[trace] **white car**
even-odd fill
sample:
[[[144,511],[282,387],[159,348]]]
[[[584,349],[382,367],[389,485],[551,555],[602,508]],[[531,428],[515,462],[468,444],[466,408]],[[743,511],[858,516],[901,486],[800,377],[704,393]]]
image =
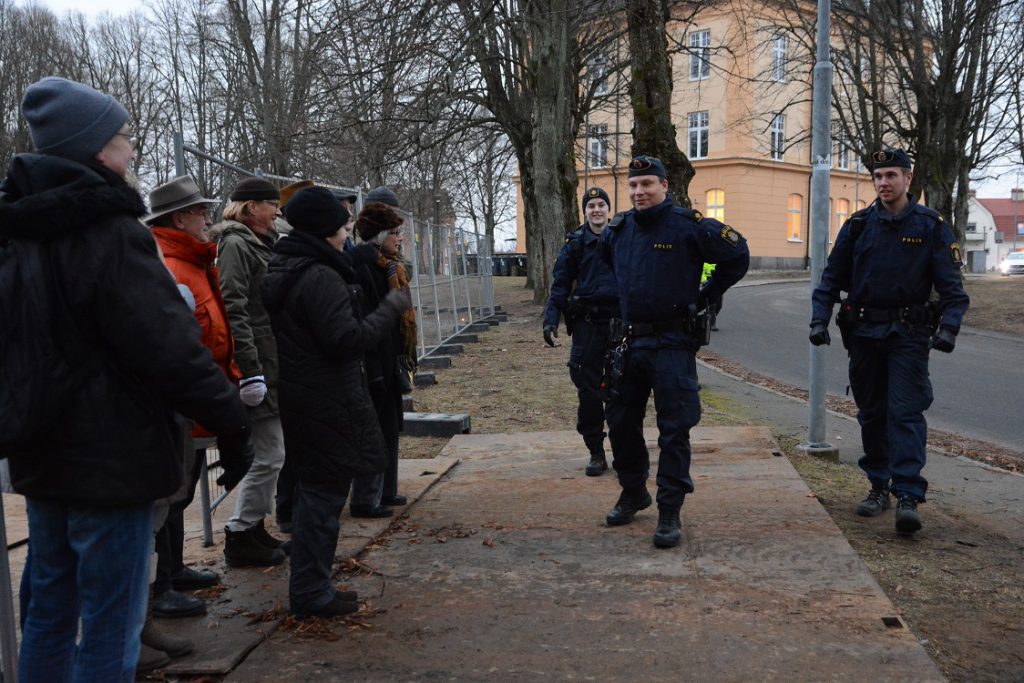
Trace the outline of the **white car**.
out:
[[[1003,276],[1007,276],[1014,274],[1024,274],[1024,252],[1012,252],[1006,256],[1000,265],[1000,270]]]

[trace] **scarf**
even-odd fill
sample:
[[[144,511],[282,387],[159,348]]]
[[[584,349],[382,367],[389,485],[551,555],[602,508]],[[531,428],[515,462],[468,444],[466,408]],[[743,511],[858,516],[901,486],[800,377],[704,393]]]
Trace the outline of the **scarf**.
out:
[[[402,355],[409,369],[414,369],[417,364],[417,325],[415,308],[410,308],[401,315],[399,321],[403,344]],[[409,278],[404,265],[398,257],[397,252],[388,254],[378,245],[378,256],[376,265],[386,272],[389,289],[401,289],[409,287]]]

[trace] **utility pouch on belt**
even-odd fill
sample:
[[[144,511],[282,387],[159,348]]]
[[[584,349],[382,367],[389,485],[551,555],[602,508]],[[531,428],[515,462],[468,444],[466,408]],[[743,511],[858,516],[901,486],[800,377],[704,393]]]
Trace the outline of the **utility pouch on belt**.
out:
[[[695,337],[701,347],[709,344],[711,339],[711,306],[705,307],[700,313],[696,312],[696,305],[690,303],[689,308],[689,322],[690,326],[688,331]]]
[[[563,314],[567,335],[571,337],[575,328],[579,313],[579,304],[575,297],[569,298],[569,300]]]
[[[621,320],[617,318],[609,320],[610,331],[609,346],[605,354],[600,390],[602,399],[606,402],[616,398],[628,361],[628,340],[624,333],[624,327]]]
[[[852,334],[854,325],[856,321],[852,304],[847,300],[840,301],[840,307],[836,319],[836,323],[840,331],[843,345],[845,349],[849,349],[849,341]]]

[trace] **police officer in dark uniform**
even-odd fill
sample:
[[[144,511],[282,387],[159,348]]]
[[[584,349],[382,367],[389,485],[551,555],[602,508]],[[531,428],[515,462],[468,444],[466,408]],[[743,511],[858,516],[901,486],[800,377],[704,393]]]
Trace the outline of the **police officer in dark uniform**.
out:
[[[616,216],[601,238],[618,284],[625,336],[613,357],[612,379],[619,375],[606,411],[614,465],[622,491],[616,505],[607,515],[607,524],[614,526],[631,523],[637,512],[652,505],[646,486],[650,459],[643,434],[643,422],[649,397],[653,389],[660,447],[657,477],[659,520],[653,543],[658,547],[678,546],[681,538],[680,511],[685,495],[695,490],[690,475],[690,429],[699,422],[701,412],[695,353],[704,341],[706,319],[700,313],[745,275],[749,264],[749,252],[744,238],[730,227],[690,209],[679,207],[667,196],[668,185],[663,164],[657,159],[640,155],[629,163],[628,181],[633,210]],[[704,262],[718,264],[703,289],[700,283]]]
[[[588,476],[600,476],[607,468],[604,446],[605,414],[600,386],[604,356],[609,341],[609,319],[619,317],[618,293],[614,277],[600,250],[600,237],[608,222],[610,206],[607,192],[594,186],[584,193],[583,204],[586,223],[568,236],[554,267],[552,285],[544,314],[543,331],[545,342],[554,347],[560,316],[564,315],[568,334],[573,338],[568,364],[571,378],[578,391],[577,430],[582,436],[591,457],[585,471]]]
[[[873,178],[878,197],[872,205],[852,215],[840,231],[812,299],[811,344],[830,344],[828,323],[841,291],[849,293],[837,317],[850,357],[849,376],[858,411],[864,454],[858,463],[871,483],[871,490],[855,511],[862,516],[877,516],[890,506],[890,491],[897,497],[896,532],[910,534],[922,528],[916,505],[924,501],[928,483],[921,473],[925,464],[927,427],[923,413],[934,400],[928,374],[929,348],[951,353],[969,300],[961,281],[961,253],[951,231],[937,212],[918,203],[907,192],[912,179],[911,161],[903,149],[885,149],[873,155]],[[937,303],[928,303],[933,286],[938,295]]]

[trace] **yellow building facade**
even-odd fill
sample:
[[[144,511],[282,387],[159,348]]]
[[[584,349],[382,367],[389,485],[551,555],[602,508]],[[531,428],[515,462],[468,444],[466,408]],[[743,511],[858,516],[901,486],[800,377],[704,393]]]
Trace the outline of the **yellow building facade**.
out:
[[[745,236],[751,251],[753,268],[805,268],[808,263],[811,163],[810,145],[811,109],[809,85],[813,60],[796,42],[781,16],[765,17],[765,6],[735,3],[716,7],[670,25],[671,37],[689,49],[673,56],[673,116],[679,148],[689,157],[696,173],[688,189],[693,208],[729,224]],[[610,195],[614,213],[631,209],[626,181],[630,152],[631,108],[624,83],[619,94],[590,113],[577,153],[580,198],[587,187],[600,187]],[[830,193],[830,235],[832,239],[848,215],[875,199],[870,174],[859,166],[857,154],[839,141],[834,141]],[[517,251],[526,251],[521,199],[517,223]],[[617,86],[609,75],[608,89]],[[591,67],[600,79],[599,65]]]

